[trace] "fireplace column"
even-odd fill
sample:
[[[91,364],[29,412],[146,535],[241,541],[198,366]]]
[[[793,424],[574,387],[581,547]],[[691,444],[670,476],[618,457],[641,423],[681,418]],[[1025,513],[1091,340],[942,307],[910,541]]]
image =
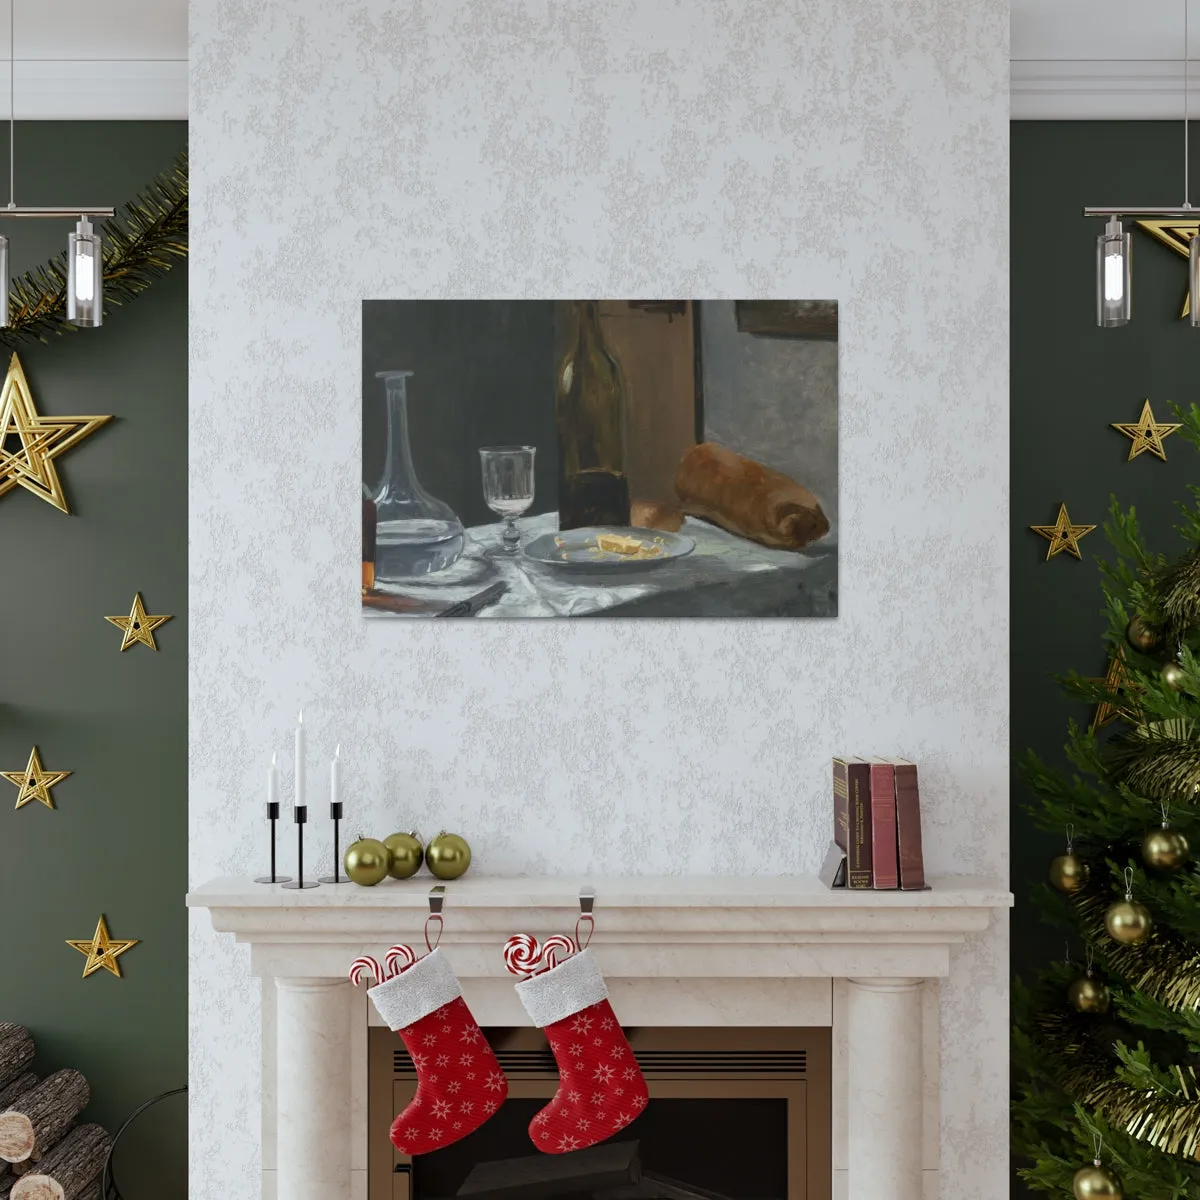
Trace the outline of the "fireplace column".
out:
[[[277,983],[277,1028],[276,1051],[277,1083],[277,1194],[280,1200],[349,1200],[351,1183],[350,1160],[350,1011],[347,982],[343,979],[278,977]]]
[[[884,979],[850,979],[847,1006],[848,1090],[848,1200],[922,1200],[922,1104],[921,981],[917,979]]]

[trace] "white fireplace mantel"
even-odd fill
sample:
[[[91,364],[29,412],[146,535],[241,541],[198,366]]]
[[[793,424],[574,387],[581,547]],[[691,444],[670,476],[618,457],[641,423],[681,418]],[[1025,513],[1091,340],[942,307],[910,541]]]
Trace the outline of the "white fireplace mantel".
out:
[[[446,883],[443,943],[477,1018],[485,1025],[526,1024],[500,955],[506,936],[521,931],[541,937],[574,929],[581,888],[594,888],[596,928],[592,943],[622,1022],[631,1025],[779,1025],[832,1027],[834,1049],[834,1195],[852,1200],[928,1200],[937,1195],[938,1133],[936,980],[950,975],[952,948],[987,928],[994,911],[1011,906],[1011,896],[1001,883],[965,878],[939,878],[924,892],[829,891],[813,877],[505,878],[474,876]],[[368,1004],[347,982],[348,963],[359,954],[381,956],[394,941],[420,947],[432,879],[424,876],[367,889],[348,884],[295,892],[231,877],[209,882],[188,895],[188,905],[210,910],[213,927],[251,945],[251,970],[264,981],[263,1163],[265,1200],[361,1200],[365,1195],[365,1071]]]

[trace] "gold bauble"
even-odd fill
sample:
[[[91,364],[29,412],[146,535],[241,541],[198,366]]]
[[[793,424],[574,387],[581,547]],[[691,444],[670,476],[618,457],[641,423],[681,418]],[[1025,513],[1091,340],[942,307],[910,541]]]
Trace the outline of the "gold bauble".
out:
[[[431,840],[425,852],[425,860],[431,873],[436,877],[443,880],[457,879],[465,873],[471,863],[471,851],[469,845],[461,836],[443,831]]]
[[[1074,853],[1066,853],[1052,860],[1049,870],[1049,876],[1051,884],[1062,892],[1070,894],[1080,890],[1086,882],[1089,874],[1087,864]]]
[[[1138,616],[1134,616],[1128,624],[1126,631],[1126,638],[1132,647],[1142,653],[1150,653],[1159,645],[1161,638],[1160,632],[1150,626]]]
[[[1092,1164],[1082,1168],[1076,1172],[1073,1181],[1073,1192],[1076,1200],[1123,1200],[1123,1194],[1118,1180],[1106,1167]]]
[[[1089,975],[1074,981],[1068,990],[1068,1000],[1077,1011],[1088,1013],[1103,1013],[1108,1010],[1110,1002],[1109,988],[1102,982]]]
[[[1185,836],[1178,831],[1168,828],[1157,828],[1148,832],[1142,842],[1141,851],[1143,859],[1147,865],[1160,870],[1168,871],[1175,870],[1186,862],[1189,856],[1189,845]]]
[[[1149,910],[1139,902],[1126,899],[1113,903],[1105,912],[1105,926],[1110,937],[1124,944],[1138,944],[1150,935],[1152,925],[1152,920]]]
[[[1161,669],[1161,676],[1166,686],[1175,691],[1182,691],[1187,680],[1187,673],[1181,665],[1173,661],[1168,661]]]
[[[344,857],[344,869],[349,879],[361,886],[375,886],[388,875],[390,854],[384,843],[372,838],[360,838],[347,848]]]
[[[420,868],[424,859],[424,849],[415,831],[406,833],[401,832],[395,833],[384,839],[383,843],[389,853],[389,861],[388,874],[394,879],[406,879],[414,875]]]

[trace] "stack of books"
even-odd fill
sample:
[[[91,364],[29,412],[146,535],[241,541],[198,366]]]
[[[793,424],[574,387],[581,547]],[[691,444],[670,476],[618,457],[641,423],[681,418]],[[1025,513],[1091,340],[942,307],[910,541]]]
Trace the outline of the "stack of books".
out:
[[[917,766],[904,759],[843,757],[833,759],[834,837],[819,877],[827,886],[887,890],[925,890]]]

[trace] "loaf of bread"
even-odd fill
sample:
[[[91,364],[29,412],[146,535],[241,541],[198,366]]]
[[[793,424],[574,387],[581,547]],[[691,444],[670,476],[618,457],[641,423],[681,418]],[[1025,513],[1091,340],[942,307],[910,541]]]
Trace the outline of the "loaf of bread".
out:
[[[675,487],[686,514],[710,521],[731,532],[772,548],[799,550],[824,536],[831,527],[816,497],[802,485],[784,475],[714,443],[702,443],[685,452],[676,476]]]

